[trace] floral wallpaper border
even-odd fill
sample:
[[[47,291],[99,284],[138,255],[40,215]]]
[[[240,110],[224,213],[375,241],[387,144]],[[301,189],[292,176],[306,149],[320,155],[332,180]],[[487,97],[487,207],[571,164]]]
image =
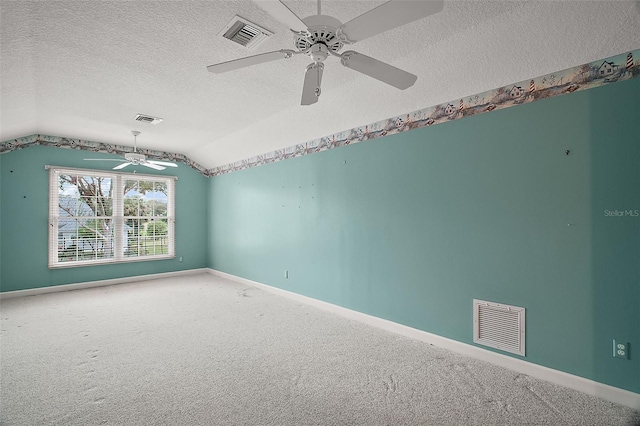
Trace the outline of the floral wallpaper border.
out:
[[[295,145],[208,170],[209,176],[216,176],[253,167],[323,151],[424,127],[515,106],[534,101],[592,88],[640,76],[640,49],[628,53],[593,62],[506,86],[493,90],[419,110],[313,140],[307,143]]]
[[[134,152],[134,147],[77,139],[71,139],[63,137],[36,134],[0,143],[0,154],[25,148],[32,146],[52,146],[60,148],[66,148],[84,150],[92,152],[99,152],[119,155]],[[189,166],[203,174],[208,176],[206,168],[195,162],[184,155],[181,154],[137,148],[137,152],[145,155],[148,159],[175,162],[181,162]]]
[[[567,69],[456,100],[401,115],[313,140],[303,144],[298,144],[217,167],[207,169],[184,155],[169,152],[139,149],[138,151],[151,159],[184,163],[206,176],[217,176],[258,166],[340,147],[407,131],[515,106],[534,101],[588,89],[626,80],[640,76],[640,48],[633,51]],[[36,145],[42,145],[109,153],[121,155],[133,151],[133,147],[44,135],[32,135],[12,140],[0,142],[0,154]]]

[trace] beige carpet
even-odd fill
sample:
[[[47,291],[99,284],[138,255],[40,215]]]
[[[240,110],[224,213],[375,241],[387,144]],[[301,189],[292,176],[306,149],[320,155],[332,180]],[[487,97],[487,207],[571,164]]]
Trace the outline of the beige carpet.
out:
[[[259,290],[205,274],[11,299],[1,300],[0,365],[0,424],[6,425],[472,425],[640,425],[639,412],[374,328]]]

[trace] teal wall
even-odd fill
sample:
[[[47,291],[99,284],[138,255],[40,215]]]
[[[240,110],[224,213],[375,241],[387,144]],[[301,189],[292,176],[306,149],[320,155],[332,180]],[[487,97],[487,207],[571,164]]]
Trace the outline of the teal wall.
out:
[[[176,184],[176,259],[72,268],[48,269],[48,171],[44,169],[45,164],[79,168],[110,169],[114,163],[93,162],[89,165],[83,158],[114,158],[109,155],[77,150],[40,146],[36,146],[0,155],[0,228],[1,236],[0,245],[2,266],[0,270],[0,290],[7,291],[141,275],[207,267],[207,204],[206,196],[208,185],[207,178],[185,165],[159,172],[144,167],[130,168],[125,172],[136,170],[140,173],[173,175],[178,177]],[[181,255],[184,261],[179,261]]]
[[[6,291],[208,267],[326,301],[473,345],[472,341],[472,298],[527,307],[527,361],[640,393],[640,217],[606,215],[605,211],[640,210],[640,78],[623,82],[467,118],[208,179],[186,166],[165,172],[177,175],[176,230],[176,259],[51,270],[47,268],[48,176],[44,164],[86,168],[88,152],[37,146],[0,155],[0,291]],[[631,342],[631,360],[612,358],[612,337]],[[108,169],[112,164],[93,162],[91,167]]]
[[[3,195],[3,190],[1,180],[0,183],[0,292],[2,288],[1,284],[2,282],[2,267],[3,263],[2,250],[2,240],[3,242],[2,233],[3,212],[2,203]],[[2,162],[0,157],[0,180],[2,176]]]
[[[527,361],[640,393],[640,217],[605,217],[605,210],[640,209],[640,78],[535,102],[212,178],[209,195],[209,267],[370,314],[472,345],[472,298],[527,307]],[[631,361],[612,358],[612,337],[631,341]]]

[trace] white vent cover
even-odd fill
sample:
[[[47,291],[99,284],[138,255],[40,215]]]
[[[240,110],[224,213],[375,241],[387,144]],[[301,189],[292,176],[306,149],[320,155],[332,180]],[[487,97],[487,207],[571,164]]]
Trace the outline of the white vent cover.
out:
[[[153,124],[157,124],[163,121],[163,119],[162,118],[150,116],[142,114],[137,114],[134,118],[135,120],[139,122],[143,122]]]
[[[250,49],[257,47],[261,43],[269,36],[271,36],[273,33],[247,20],[236,15],[222,30],[219,34],[226,38]]]
[[[525,356],[525,308],[512,306],[479,300],[473,299],[474,319],[474,335],[473,342],[512,353]]]

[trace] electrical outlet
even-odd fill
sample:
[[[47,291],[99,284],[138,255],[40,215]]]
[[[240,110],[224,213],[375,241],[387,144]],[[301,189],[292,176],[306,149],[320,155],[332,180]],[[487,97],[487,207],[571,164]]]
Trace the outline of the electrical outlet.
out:
[[[284,278],[287,279],[289,278],[289,274],[288,270],[285,270],[284,273]]]
[[[619,339],[613,339],[613,356],[617,358],[628,359],[629,359],[629,344],[628,342],[624,342]]]

